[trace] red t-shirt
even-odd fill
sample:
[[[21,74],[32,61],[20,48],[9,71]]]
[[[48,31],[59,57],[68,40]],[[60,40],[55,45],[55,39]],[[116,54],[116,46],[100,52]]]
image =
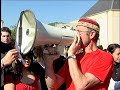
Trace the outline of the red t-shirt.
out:
[[[33,83],[31,84],[27,84],[23,83],[19,80],[14,81],[11,75],[6,75],[5,79],[5,83],[14,83],[16,88],[15,90],[39,90],[38,87],[38,82],[39,78],[35,77],[35,79]]]
[[[89,53],[88,53],[84,55],[81,53],[82,54],[78,54],[76,55],[79,68],[84,75],[87,72],[92,74],[98,78],[100,81],[101,79],[101,83],[100,83],[96,85],[91,88],[87,89],[88,90],[107,90],[111,76],[112,76],[113,68],[113,58],[111,54],[110,56],[110,54],[99,49],[93,52]],[[58,74],[63,77],[66,83],[66,89],[69,90],[75,90],[74,84],[70,76],[68,65],[67,60],[66,62],[62,68],[59,72]]]

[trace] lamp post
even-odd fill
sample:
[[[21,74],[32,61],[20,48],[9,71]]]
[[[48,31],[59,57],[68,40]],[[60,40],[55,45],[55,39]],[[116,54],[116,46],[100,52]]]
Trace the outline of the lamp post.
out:
[[[1,21],[1,29],[3,26],[4,21],[2,19]]]

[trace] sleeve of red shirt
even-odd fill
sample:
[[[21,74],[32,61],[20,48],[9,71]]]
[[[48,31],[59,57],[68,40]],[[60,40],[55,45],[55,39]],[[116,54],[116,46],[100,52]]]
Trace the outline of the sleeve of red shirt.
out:
[[[6,75],[4,81],[4,83],[14,83],[14,81],[12,77],[12,75]]]
[[[88,72],[92,74],[98,78],[103,82],[105,81],[106,77],[111,77],[112,76],[113,66],[113,57],[109,54],[103,54],[105,55],[101,55],[98,59],[97,61],[96,59],[96,63],[95,61],[92,66],[90,67],[92,68],[89,68]]]

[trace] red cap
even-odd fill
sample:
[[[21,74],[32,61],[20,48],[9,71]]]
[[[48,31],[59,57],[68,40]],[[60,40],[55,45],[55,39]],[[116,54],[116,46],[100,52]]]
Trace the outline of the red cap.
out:
[[[95,30],[98,31],[100,30],[100,26],[99,25],[96,21],[89,18],[81,18],[80,20],[79,18],[78,25],[90,28]]]

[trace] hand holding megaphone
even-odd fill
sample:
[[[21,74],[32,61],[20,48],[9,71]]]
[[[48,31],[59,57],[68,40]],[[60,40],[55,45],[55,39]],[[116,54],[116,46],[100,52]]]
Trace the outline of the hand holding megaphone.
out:
[[[48,54],[52,55],[57,54],[57,45],[53,44],[49,45],[45,45],[45,50],[47,50],[47,53],[44,51],[44,53]]]
[[[15,42],[15,49],[19,52],[19,56],[18,60],[22,62],[22,64],[25,64],[25,62],[22,57],[20,53],[20,51],[18,46]]]
[[[52,63],[53,63],[53,61],[58,59],[60,56],[60,52],[57,51],[57,46],[55,45],[51,45],[53,46],[48,46],[47,45],[46,50],[49,52],[44,54],[45,56],[45,63],[49,64]]]

